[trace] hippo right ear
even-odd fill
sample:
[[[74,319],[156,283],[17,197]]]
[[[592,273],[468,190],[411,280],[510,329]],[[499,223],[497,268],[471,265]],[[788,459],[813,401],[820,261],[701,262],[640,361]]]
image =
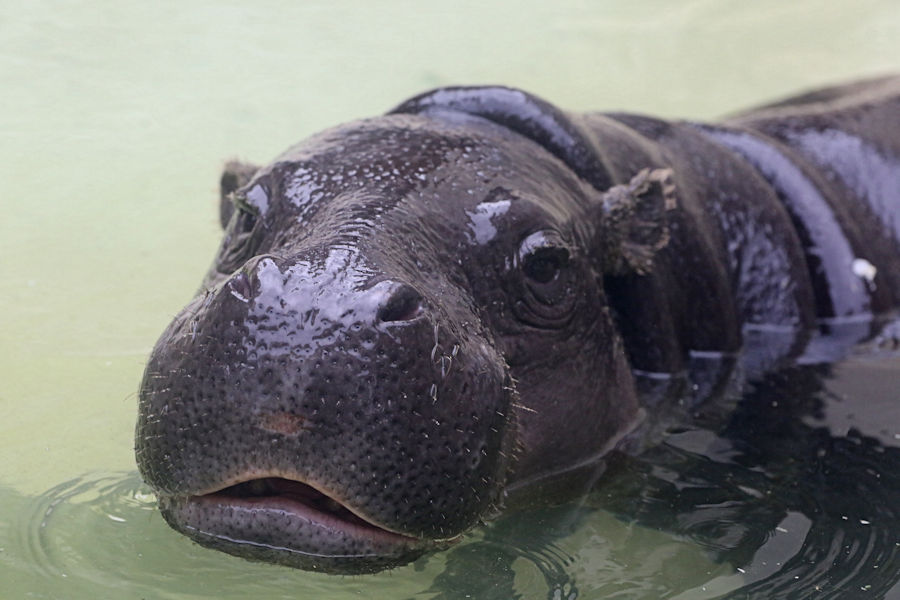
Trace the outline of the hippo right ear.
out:
[[[596,206],[600,213],[592,222],[599,223],[597,244],[601,250],[603,269],[607,274],[618,275],[634,272],[644,274],[650,272],[655,254],[667,244],[669,239],[668,212],[676,207],[675,187],[671,169],[644,169],[634,176],[629,183],[613,187],[602,194]]]
[[[231,198],[231,194],[248,183],[259,168],[257,166],[237,161],[230,161],[226,164],[220,179],[220,193],[219,216],[221,225],[223,229],[226,227],[234,210],[234,206]]]

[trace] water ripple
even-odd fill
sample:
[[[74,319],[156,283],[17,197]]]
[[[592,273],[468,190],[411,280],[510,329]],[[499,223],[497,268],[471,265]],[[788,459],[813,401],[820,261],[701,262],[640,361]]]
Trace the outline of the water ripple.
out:
[[[640,457],[613,457],[597,490],[578,502],[514,513],[472,533],[458,546],[403,568],[372,576],[334,577],[246,561],[204,549],[170,530],[156,510],[154,496],[135,473],[92,474],[68,480],[35,497],[24,497],[0,486],[0,503],[9,519],[0,522],[0,578],[8,597],[68,598],[137,597],[181,600],[191,598],[299,597],[454,600],[575,599],[784,600],[867,598],[893,600],[900,598],[900,447],[892,443],[898,422],[886,410],[895,405],[894,385],[883,385],[885,396],[854,392],[883,411],[866,432],[851,415],[865,406],[848,402],[847,378],[839,395],[830,371],[808,366],[766,381],[746,396],[725,430],[683,429]],[[855,380],[868,384],[878,370],[868,369]]]

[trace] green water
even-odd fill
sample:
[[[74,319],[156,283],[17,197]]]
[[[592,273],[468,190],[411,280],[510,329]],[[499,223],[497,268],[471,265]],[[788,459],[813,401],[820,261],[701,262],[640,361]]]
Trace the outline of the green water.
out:
[[[821,1],[647,0],[620,1],[384,2],[69,2],[8,0],[0,5],[0,564],[0,597],[74,598],[296,597],[437,597],[429,590],[445,569],[443,557],[375,577],[332,578],[244,562],[197,548],[168,530],[153,509],[153,499],[139,485],[132,456],[135,393],[146,356],[162,328],[195,291],[217,245],[216,183],[223,162],[232,156],[263,163],[300,138],[332,124],[385,111],[408,96],[441,84],[499,83],[523,87],[571,110],[616,109],[675,117],[710,118],[813,85],[900,70],[900,5],[894,0]],[[742,585],[734,570],[685,540],[600,514],[574,534],[564,558],[547,562],[577,576],[577,597],[712,598]],[[511,579],[524,598],[543,596],[549,577],[528,558],[511,561]],[[616,580],[640,582],[614,597]],[[481,580],[485,597],[493,579]]]

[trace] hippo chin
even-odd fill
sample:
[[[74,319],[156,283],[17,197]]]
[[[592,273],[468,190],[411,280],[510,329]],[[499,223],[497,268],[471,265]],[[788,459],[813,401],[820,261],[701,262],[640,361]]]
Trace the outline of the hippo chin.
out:
[[[137,463],[169,524],[198,542],[239,556],[328,572],[359,573],[400,565],[448,544],[504,508],[570,487],[588,470],[596,471],[611,449],[635,449],[667,423],[663,415],[700,413],[734,383],[872,335],[877,318],[900,303],[900,78],[885,78],[806,94],[711,126],[622,114],[570,115],[525,92],[501,87],[443,88],[411,99],[384,116],[343,125],[305,140],[263,168],[231,163],[222,179],[224,241],[197,297],[176,317],[155,346],[141,385],[136,438]],[[823,332],[844,331],[843,340]]]

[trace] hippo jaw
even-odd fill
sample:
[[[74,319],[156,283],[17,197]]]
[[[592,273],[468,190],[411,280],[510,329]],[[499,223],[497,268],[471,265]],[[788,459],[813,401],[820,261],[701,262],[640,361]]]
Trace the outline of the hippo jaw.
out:
[[[450,546],[458,536],[444,540],[415,537],[392,531],[365,517],[342,502],[306,483],[273,472],[268,474],[256,473],[218,490],[190,496],[160,495],[159,504],[163,517],[170,526],[202,545],[244,558],[323,572],[350,574],[370,573],[415,560],[424,553]]]

